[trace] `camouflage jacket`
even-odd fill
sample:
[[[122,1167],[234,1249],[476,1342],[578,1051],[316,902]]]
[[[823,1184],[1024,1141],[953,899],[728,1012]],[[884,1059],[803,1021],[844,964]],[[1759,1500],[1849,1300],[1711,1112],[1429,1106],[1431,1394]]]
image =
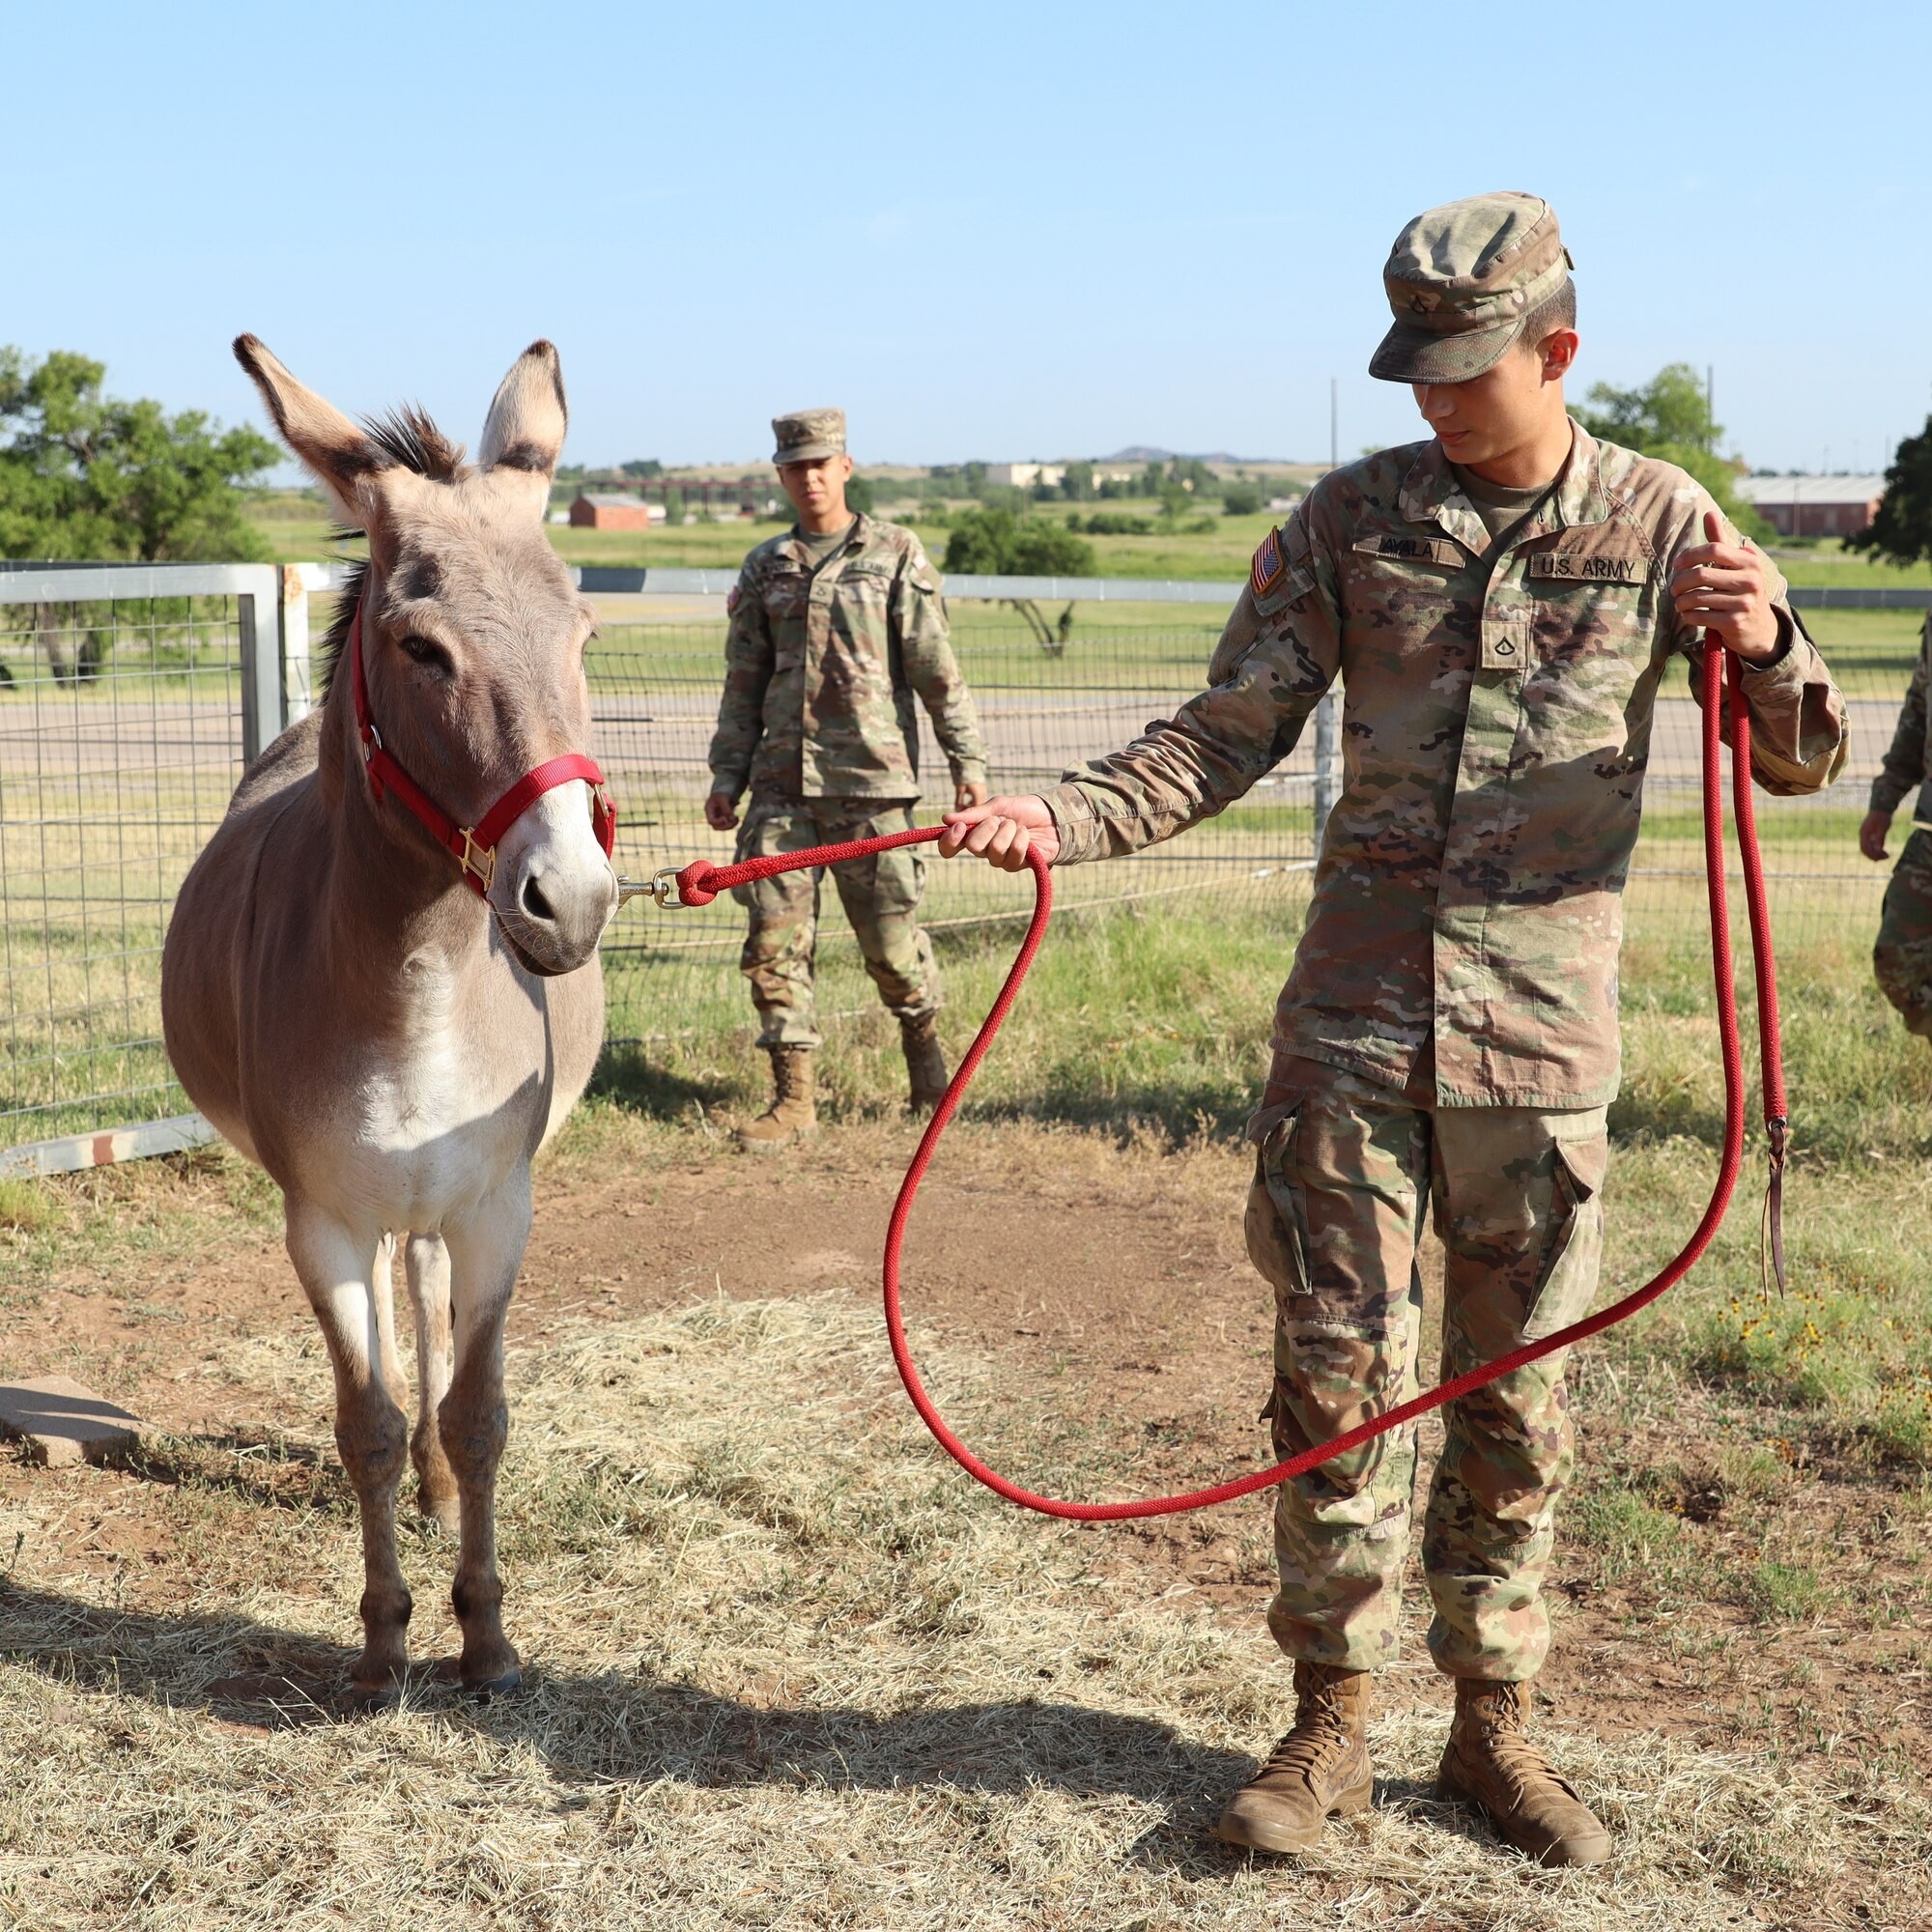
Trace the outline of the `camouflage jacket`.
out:
[[[1577,427],[1570,458],[1546,502],[1488,559],[1489,536],[1435,440],[1384,452],[1325,476],[1262,551],[1209,672],[1220,681],[1122,751],[1070,774],[1049,797],[1066,863],[1127,852],[1178,833],[1237,798],[1290,752],[1321,694],[1343,679],[1343,789],[1324,835],[1304,933],[1277,1014],[1275,1045],[1399,1087],[1433,1068],[1439,1104],[1605,1105],[1618,1087],[1617,967],[1623,885],[1636,835],[1657,692],[1672,652],[1702,662],[1702,645],[1678,622],[1667,585],[1676,554],[1702,541],[1708,497],[1682,469],[1591,439]],[[1765,668],[1747,669],[1755,775],[1778,795],[1818,790],[1843,766],[1843,701],[1779,589],[1781,652]]]
[[[1894,814],[1909,791],[1918,789],[1914,808],[1915,820],[1932,824],[1932,744],[1928,744],[1928,732],[1932,732],[1927,704],[1928,660],[1932,660],[1932,614],[1927,614],[1919,658],[1910,682],[1889,750],[1885,755],[1881,772],[1872,781],[1869,804],[1872,810]]]
[[[910,801],[919,795],[915,694],[927,709],[955,782],[984,781],[985,761],[973,702],[951,646],[939,580],[915,533],[860,514],[846,542],[813,572],[795,529],[756,547],[747,557],[729,602],[725,683],[708,757],[714,790],[736,799],[748,784],[755,794]]]

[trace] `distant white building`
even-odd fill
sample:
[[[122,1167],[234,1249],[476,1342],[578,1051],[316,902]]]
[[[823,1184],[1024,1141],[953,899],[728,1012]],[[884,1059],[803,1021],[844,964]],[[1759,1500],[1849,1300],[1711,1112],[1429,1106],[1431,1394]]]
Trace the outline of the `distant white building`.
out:
[[[991,464],[986,466],[985,480],[990,485],[1031,489],[1037,485],[1055,488],[1063,482],[1065,472],[1065,465],[1033,462]]]
[[[1883,475],[1848,474],[1840,475],[1745,475],[1734,484],[1738,496],[1752,506],[1781,536],[1849,535],[1864,529],[1873,520],[1886,487]]]

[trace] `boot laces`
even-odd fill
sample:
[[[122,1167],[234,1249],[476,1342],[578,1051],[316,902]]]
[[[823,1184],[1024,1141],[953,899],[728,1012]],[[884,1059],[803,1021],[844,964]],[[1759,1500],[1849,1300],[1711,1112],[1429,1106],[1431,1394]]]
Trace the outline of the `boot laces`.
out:
[[[1304,1694],[1293,1727],[1277,1742],[1257,1776],[1287,1773],[1311,1776],[1346,1748],[1350,1738],[1350,1728],[1338,1695],[1326,1690]]]
[[[1476,1734],[1493,1765],[1520,1800],[1540,1786],[1552,1785],[1567,1794],[1570,1788],[1546,1753],[1530,1741],[1523,1727],[1524,1718],[1520,1692],[1514,1684],[1495,1686],[1495,1694],[1480,1707],[1475,1725]]]

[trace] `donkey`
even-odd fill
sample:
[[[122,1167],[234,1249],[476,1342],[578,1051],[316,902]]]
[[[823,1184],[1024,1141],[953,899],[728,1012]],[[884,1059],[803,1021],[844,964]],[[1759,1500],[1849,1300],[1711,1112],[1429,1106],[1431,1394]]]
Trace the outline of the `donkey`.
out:
[[[591,720],[582,659],[594,618],[543,532],[545,509],[567,421],[557,355],[542,340],[524,353],[495,394],[474,466],[417,410],[357,425],[304,386],[252,335],[234,344],[283,438],[370,546],[327,639],[327,697],[253,763],[181,890],[164,948],[161,1000],[166,1045],[185,1089],[227,1140],[271,1174],[284,1192],[287,1249],[327,1343],[336,1385],[336,1444],[359,1503],[364,1556],[363,1650],[351,1674],[354,1699],[365,1708],[394,1700],[404,1676],[411,1603],[395,1550],[395,1502],[406,1452],[414,1460],[422,1513],[460,1537],[452,1602],[462,1629],[461,1683],[480,1694],[515,1687],[521,1663],[501,1626],[494,1519],[496,1472],[506,1435],[501,1333],[531,1224],[531,1159],[582,1094],[600,1046],[604,1005],[597,947],[618,898],[600,773],[582,756],[562,768],[590,774],[559,782],[548,761],[585,748]],[[419,1407],[411,1437],[394,1338],[389,1263],[400,1242],[416,1322]],[[410,800],[411,783],[458,829],[518,810],[490,854],[469,832],[439,843]]]

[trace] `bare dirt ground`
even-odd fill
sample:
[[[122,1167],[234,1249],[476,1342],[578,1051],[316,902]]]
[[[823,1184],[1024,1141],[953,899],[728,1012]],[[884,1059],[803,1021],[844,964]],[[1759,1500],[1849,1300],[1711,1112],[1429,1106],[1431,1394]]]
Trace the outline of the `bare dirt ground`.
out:
[[[1893,1501],[1903,1483],[1820,1462],[1775,1439],[1778,1481],[1747,1494],[1724,1479],[1722,1445],[1752,1435],[1754,1419],[1678,1384],[1662,1406],[1633,1392],[1641,1369],[1594,1355],[1579,1366],[1580,1492],[1616,1495],[1636,1487],[1683,1524],[1671,1574],[1568,1532],[1555,1572],[1556,1646],[1538,1689],[1546,1719],[1610,1742],[1650,1737],[1792,1763],[1830,1806],[1849,1767],[1890,1764],[1917,1781],[1932,1771],[1921,1520]],[[1047,1490],[1116,1494],[1180,1489],[1254,1463],[1263,1451],[1269,1333],[1266,1294],[1240,1249],[1238,1208],[1247,1173],[1240,1150],[1208,1145],[1175,1153],[1074,1132],[1009,1128],[956,1133],[922,1197],[907,1253],[908,1304],[931,1337],[989,1363],[1014,1475]],[[877,1246],[911,1137],[903,1128],[856,1125],[776,1156],[741,1156],[710,1133],[666,1134],[638,1172],[580,1153],[548,1170],[511,1327],[513,1345],[723,1297],[876,1296]],[[275,1431],[313,1446],[313,1467],[332,1461],[327,1413],[196,1372],[241,1340],[309,1332],[310,1320],[277,1238],[231,1221],[150,1262],[137,1284],[74,1269],[7,1310],[7,1373],[71,1373],[172,1435],[235,1449]],[[1251,1502],[1183,1518],[1081,1530],[1088,1571],[1145,1605],[1202,1609],[1254,1637],[1272,1584],[1265,1504]],[[66,1531],[66,1559],[102,1580],[144,1576],[143,1603],[166,1601],[167,1531],[133,1472],[88,1471]],[[1856,1572],[1851,1591],[1768,1615],[1762,1605],[1720,1600],[1715,1578],[1790,1550],[1833,1552]],[[1851,1867],[1803,1917],[1739,1921],[1851,1925],[1932,1923],[1919,1883]],[[1407,1658],[1382,1692],[1386,1710],[1445,1713],[1450,1697],[1420,1644],[1427,1610],[1417,1579]],[[0,1460],[0,1502],[22,1499],[45,1476]],[[511,1383],[512,1429],[535,1426]],[[1880,1599],[1898,1606],[1892,1615],[1844,1614]],[[1286,1675],[1256,1637],[1257,1670]],[[976,1406],[959,1422],[969,1439],[989,1411]]]

